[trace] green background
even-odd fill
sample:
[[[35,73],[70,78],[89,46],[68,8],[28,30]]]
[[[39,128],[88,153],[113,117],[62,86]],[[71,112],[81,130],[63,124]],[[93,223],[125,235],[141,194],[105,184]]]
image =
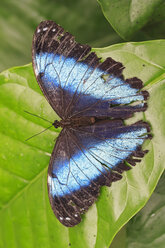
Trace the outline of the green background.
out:
[[[47,127],[46,123],[25,113],[26,110],[44,117],[51,121],[58,118],[46,101],[41,92],[34,77],[31,64],[26,66],[18,67],[2,72],[0,76],[0,151],[0,217],[1,221],[0,228],[0,247],[31,247],[55,247],[59,248],[68,247],[109,247],[111,242],[111,248],[117,247],[130,248],[164,248],[165,238],[164,225],[165,198],[163,188],[165,181],[164,174],[157,186],[156,185],[164,169],[165,115],[165,104],[164,100],[165,90],[165,60],[164,56],[165,46],[164,35],[165,21],[165,2],[159,0],[139,1],[99,0],[99,4],[94,0],[66,1],[49,1],[45,0],[29,1],[6,1],[1,2],[0,15],[0,71],[13,66],[23,65],[31,61],[31,47],[33,32],[41,20],[52,19],[76,36],[76,40],[82,43],[87,43],[94,47],[101,47],[95,50],[99,57],[105,58],[109,56],[123,63],[126,68],[124,72],[125,77],[137,76],[144,81],[146,89],[150,92],[149,107],[144,115],[138,114],[128,122],[133,122],[139,119],[143,119],[151,122],[154,139],[150,142],[146,142],[144,146],[151,150],[140,163],[133,170],[125,174],[121,181],[113,184],[111,188],[103,187],[98,201],[83,218],[82,223],[73,229],[64,228],[55,218],[49,204],[46,187],[46,176],[50,155],[54,145],[54,139],[58,136],[58,132],[53,129],[25,143],[25,139]],[[144,205],[146,206],[137,214],[136,214]],[[130,41],[144,41],[133,43]],[[152,197],[151,194],[156,187]],[[116,238],[112,241],[118,231]]]

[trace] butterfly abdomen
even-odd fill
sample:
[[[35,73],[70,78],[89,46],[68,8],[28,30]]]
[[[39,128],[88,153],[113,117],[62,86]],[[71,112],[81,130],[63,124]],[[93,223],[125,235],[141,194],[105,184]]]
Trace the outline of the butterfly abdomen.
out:
[[[82,126],[86,126],[94,124],[96,122],[96,118],[94,117],[79,117],[75,118],[72,118],[71,121],[73,126],[79,126],[77,127]]]
[[[71,118],[64,120],[66,119],[59,121],[55,121],[53,125],[55,126],[55,128],[59,127],[59,126],[63,128],[66,127],[78,127],[91,125],[95,123],[96,122],[96,118],[94,117],[78,117],[76,118]]]

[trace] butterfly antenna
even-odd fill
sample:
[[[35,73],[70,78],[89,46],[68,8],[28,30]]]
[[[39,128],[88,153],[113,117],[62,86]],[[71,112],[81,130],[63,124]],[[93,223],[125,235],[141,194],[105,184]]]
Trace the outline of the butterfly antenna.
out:
[[[35,114],[29,112],[25,110],[23,111],[25,112],[36,117],[37,117],[50,123],[52,123],[52,122],[42,117]]]
[[[50,126],[38,133],[25,140],[26,141],[27,141],[36,136],[44,132],[49,129],[53,126],[53,124]]]

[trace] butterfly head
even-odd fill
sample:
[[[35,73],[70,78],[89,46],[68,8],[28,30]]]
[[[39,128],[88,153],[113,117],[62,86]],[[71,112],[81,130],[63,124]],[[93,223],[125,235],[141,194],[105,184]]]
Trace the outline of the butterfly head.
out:
[[[57,120],[55,120],[53,124],[54,127],[56,128],[60,127],[60,122]]]

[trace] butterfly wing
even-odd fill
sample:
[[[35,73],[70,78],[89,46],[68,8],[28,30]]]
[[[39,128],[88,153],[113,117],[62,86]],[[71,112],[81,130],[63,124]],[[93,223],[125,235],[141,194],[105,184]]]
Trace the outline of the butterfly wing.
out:
[[[136,77],[124,80],[122,73],[123,65],[119,62],[114,61],[112,58],[107,58],[103,63],[94,52],[91,52],[91,47],[87,45],[83,45],[76,42],[73,36],[69,33],[64,31],[63,28],[52,21],[44,21],[39,24],[34,35],[32,49],[33,67],[38,82],[43,92],[50,104],[60,117],[64,119],[73,117],[84,116],[105,116],[117,118],[125,118],[130,117],[135,111],[143,111],[146,109],[146,105],[145,101],[148,96],[148,92],[144,91],[141,91],[142,85],[142,81]]]
[[[77,43],[74,38],[70,33],[64,31],[62,27],[51,21],[43,21],[37,28],[33,40],[32,54],[34,71],[38,82],[45,96],[52,107],[62,119],[83,116],[105,117],[117,118],[124,119],[130,117],[135,111],[144,111],[146,108],[146,100],[148,96],[148,92],[141,90],[143,86],[141,80],[137,78],[124,79],[122,74],[123,66],[120,62],[116,62],[111,58],[107,58],[103,63],[91,49],[90,46]],[[49,197],[53,211],[61,223],[67,226],[73,226],[77,224],[81,221],[81,214],[85,212],[93,203],[98,197],[100,186],[105,185],[109,186],[114,181],[121,179],[122,172],[131,168],[124,162],[126,161],[133,165],[140,160],[135,157],[142,157],[145,152],[141,150],[141,146],[144,140],[150,137],[148,133],[149,129],[148,124],[141,122],[136,123],[130,126],[124,126],[121,120],[106,120],[98,121],[95,125],[73,128],[64,128],[59,136],[52,154],[48,172],[48,185]]]
[[[99,195],[100,186],[106,185],[110,186],[111,182],[118,180],[122,178],[122,172],[131,168],[131,167],[126,164],[126,160],[129,164],[134,165],[144,155],[146,151],[142,151],[141,146],[145,139],[150,138],[148,124],[141,121],[129,126],[124,126],[122,120],[107,120],[105,121],[100,121],[92,126],[88,126],[75,128],[64,128],[61,133],[56,143],[54,150],[52,154],[48,172],[48,189],[50,202],[53,210],[56,216],[63,225],[71,227],[78,224],[81,220],[81,214],[85,212],[92,205]]]

